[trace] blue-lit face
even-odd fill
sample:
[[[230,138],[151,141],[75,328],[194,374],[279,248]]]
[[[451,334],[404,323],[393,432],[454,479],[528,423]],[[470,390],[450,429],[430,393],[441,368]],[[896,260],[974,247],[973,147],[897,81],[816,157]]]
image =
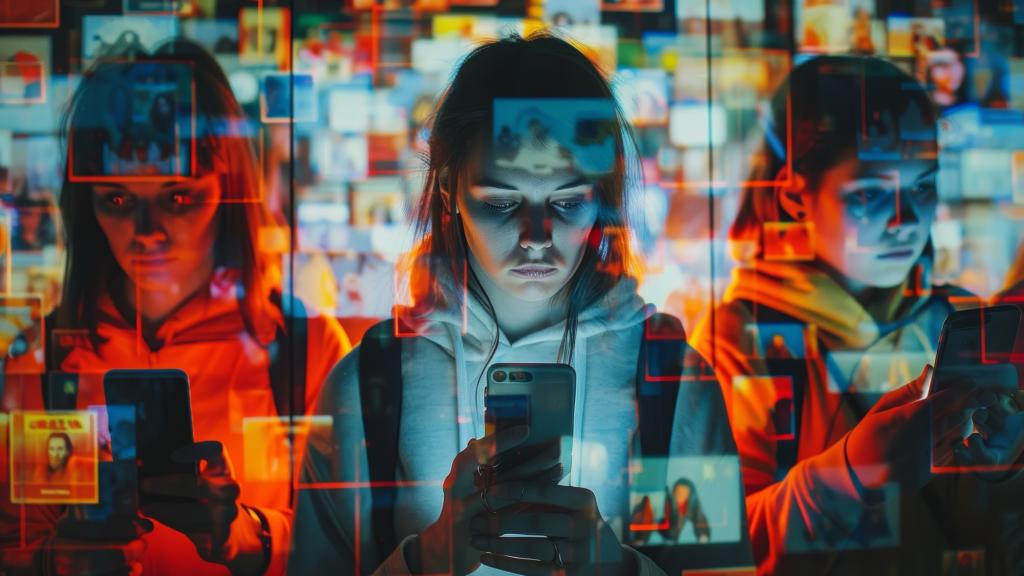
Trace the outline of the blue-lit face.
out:
[[[469,186],[458,195],[458,205],[470,255],[470,264],[491,298],[507,297],[534,302],[549,299],[568,283],[584,254],[585,244],[598,213],[591,182],[570,166],[536,172],[520,168],[499,167],[488,158],[474,176]]]
[[[837,270],[853,283],[869,287],[894,287],[905,280],[927,244],[938,201],[936,182],[937,163],[931,160],[891,161],[863,161],[851,158],[824,172],[817,188],[810,196],[810,216],[815,223],[817,257]]]

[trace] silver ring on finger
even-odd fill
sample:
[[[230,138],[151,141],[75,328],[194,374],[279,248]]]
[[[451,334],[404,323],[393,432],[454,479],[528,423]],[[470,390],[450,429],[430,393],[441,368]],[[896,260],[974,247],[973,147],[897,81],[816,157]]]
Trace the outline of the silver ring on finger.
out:
[[[491,486],[485,486],[480,492],[480,494],[482,505],[486,512],[492,515],[498,513],[490,505],[488,499],[488,491]]]
[[[553,550],[553,557],[552,562],[556,568],[563,569],[565,566],[562,556],[555,540],[549,537],[548,540],[552,544]]]

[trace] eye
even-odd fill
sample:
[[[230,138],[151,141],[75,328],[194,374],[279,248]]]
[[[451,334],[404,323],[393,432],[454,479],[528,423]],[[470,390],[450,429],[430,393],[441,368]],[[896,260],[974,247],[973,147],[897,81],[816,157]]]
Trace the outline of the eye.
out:
[[[882,199],[886,196],[886,190],[878,186],[866,186],[855,190],[846,195],[846,201],[851,204],[870,204]]]
[[[560,200],[552,202],[552,205],[558,209],[564,211],[571,211],[576,210],[580,208],[585,204],[585,200]]]
[[[938,195],[937,190],[937,186],[935,182],[931,181],[929,182],[923,182],[919,183],[912,189],[913,198],[919,202],[932,202],[936,200]]]
[[[175,190],[170,193],[170,199],[172,204],[176,206],[186,206],[191,204],[195,201],[189,192],[182,190]]]
[[[121,192],[112,192],[105,194],[103,198],[105,203],[114,208],[124,208],[128,206],[130,201],[128,196]]]
[[[487,209],[495,212],[504,213],[508,212],[515,208],[518,204],[517,202],[510,200],[493,200],[491,201],[484,201],[484,205]]]

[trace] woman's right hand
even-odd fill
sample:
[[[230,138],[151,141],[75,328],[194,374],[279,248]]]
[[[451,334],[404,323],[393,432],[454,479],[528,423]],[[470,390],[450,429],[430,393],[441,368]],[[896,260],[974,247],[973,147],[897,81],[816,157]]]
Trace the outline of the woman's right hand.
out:
[[[528,437],[529,429],[526,425],[506,429],[480,439],[471,440],[463,451],[456,456],[443,486],[444,502],[439,518],[417,535],[405,550],[407,564],[413,573],[464,575],[472,572],[479,566],[481,552],[471,545],[470,522],[474,516],[486,511],[476,475],[479,466],[492,466],[498,464],[503,454],[521,444]],[[530,478],[545,473],[560,476],[557,451],[546,451],[510,469],[501,469],[501,480]]]
[[[889,483],[896,482],[919,488],[931,479],[931,457],[933,444],[948,445],[960,438],[975,408],[979,407],[978,396],[985,391],[1016,385],[1016,372],[1011,365],[975,366],[963,369],[945,368],[937,373],[927,365],[919,377],[903,386],[885,394],[846,437],[846,458],[851,471],[862,487],[868,490],[879,490]],[[933,437],[932,425],[936,423],[945,426]],[[933,377],[942,379],[928,386]]]

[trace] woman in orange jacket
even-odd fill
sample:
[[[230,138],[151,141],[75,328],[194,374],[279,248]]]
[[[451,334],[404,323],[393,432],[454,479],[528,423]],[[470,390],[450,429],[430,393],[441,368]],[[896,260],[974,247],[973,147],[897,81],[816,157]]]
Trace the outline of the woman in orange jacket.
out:
[[[154,527],[137,530],[141,537],[126,545],[61,547],[60,525],[68,518],[67,507],[30,505],[3,511],[4,564],[78,574],[97,573],[128,564],[148,574],[283,574],[291,532],[291,463],[302,449],[280,419],[307,414],[329,369],[351,348],[346,335],[332,318],[300,316],[299,307],[279,293],[279,268],[259,246],[260,231],[273,223],[260,197],[257,166],[249,142],[248,125],[224,75],[212,57],[193,44],[178,40],[164,45],[154,55],[128,54],[117,62],[102,62],[83,78],[64,119],[69,162],[60,200],[67,241],[67,263],[61,304],[44,329],[48,375],[40,375],[42,353],[7,359],[2,410],[73,408],[81,410],[104,405],[102,376],[108,369],[180,369],[189,374],[195,444],[176,452],[174,459],[199,463],[199,482],[183,486],[171,480],[141,484],[140,491],[177,495],[182,503],[164,509],[142,507]],[[305,369],[275,371],[272,350],[294,353],[293,364]],[[42,385],[53,372],[74,375],[71,388]],[[173,122],[153,126],[151,108],[159,104]],[[285,410],[275,401],[275,387],[294,391]],[[305,356],[289,334],[305,332]],[[291,382],[287,374],[305,373],[304,381]]]

